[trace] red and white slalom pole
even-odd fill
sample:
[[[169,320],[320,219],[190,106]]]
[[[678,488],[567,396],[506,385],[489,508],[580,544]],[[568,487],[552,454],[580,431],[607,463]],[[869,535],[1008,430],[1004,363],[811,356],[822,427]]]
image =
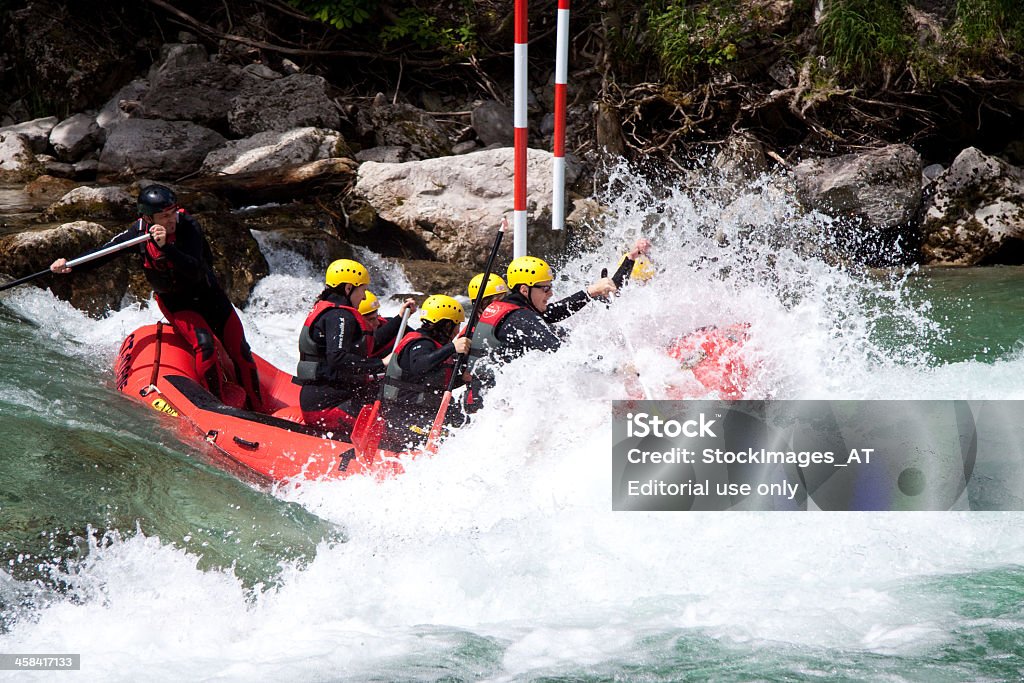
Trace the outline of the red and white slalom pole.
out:
[[[552,230],[560,230],[564,228],[565,210],[565,140],[567,93],[569,23],[570,0],[558,0],[554,106],[553,176]]]
[[[513,228],[513,257],[525,256],[527,252],[527,144],[528,140],[527,117],[527,47],[528,19],[527,0],[515,0],[514,11],[514,199]]]

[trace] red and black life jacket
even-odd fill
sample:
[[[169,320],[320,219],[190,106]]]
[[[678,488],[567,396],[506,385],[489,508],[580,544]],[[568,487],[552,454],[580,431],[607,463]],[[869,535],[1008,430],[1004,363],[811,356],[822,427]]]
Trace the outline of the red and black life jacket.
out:
[[[337,309],[350,311],[354,316],[363,333],[354,352],[369,358],[374,346],[373,335],[368,323],[355,307],[341,305],[327,300],[318,300],[307,317],[299,334],[299,348],[300,358],[297,366],[296,377],[303,382],[312,382],[323,379],[326,375],[327,356],[325,346],[316,342],[312,335],[312,328],[317,319],[328,310]]]

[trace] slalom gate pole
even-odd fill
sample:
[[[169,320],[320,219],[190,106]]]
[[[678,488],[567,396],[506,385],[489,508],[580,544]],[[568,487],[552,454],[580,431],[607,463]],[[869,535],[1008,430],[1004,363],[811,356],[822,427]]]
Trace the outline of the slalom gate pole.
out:
[[[514,169],[513,257],[525,256],[527,252],[527,148],[528,141],[527,114],[527,91],[528,47],[527,43],[528,25],[528,0],[515,0],[514,11]]]
[[[564,229],[566,188],[565,186],[565,152],[568,58],[570,0],[558,0],[556,59],[554,95],[553,183],[552,212],[552,230],[560,230]]]

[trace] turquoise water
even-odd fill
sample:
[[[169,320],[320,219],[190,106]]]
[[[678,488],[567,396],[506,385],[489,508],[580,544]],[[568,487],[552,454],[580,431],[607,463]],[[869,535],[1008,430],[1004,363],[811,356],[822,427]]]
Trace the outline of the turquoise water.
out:
[[[183,443],[167,421],[113,391],[109,369],[124,334],[160,316],[151,303],[92,321],[33,287],[0,296],[0,427],[0,652],[82,653],[81,680],[169,680],[890,681],[1018,680],[1024,673],[1024,545],[1020,513],[612,513],[609,500],[610,400],[622,397],[622,381],[605,367],[634,360],[643,372],[657,366],[662,340],[702,324],[748,320],[761,372],[751,397],[1022,399],[1022,269],[924,270],[909,276],[861,276],[774,249],[770,261],[748,246],[729,274],[690,267],[697,238],[673,225],[673,241],[660,234],[662,272],[649,287],[627,290],[611,309],[589,308],[577,317],[566,348],[509,369],[480,418],[445,444],[438,457],[416,462],[403,477],[384,482],[353,480],[262,491],[217,468],[199,443]],[[294,335],[318,286],[316,266],[297,267],[279,252],[242,315],[254,349],[285,368],[294,362]],[[601,257],[590,255],[564,265],[566,290],[591,276]],[[631,336],[631,345],[607,343],[609,328]],[[632,232],[627,211],[614,244]]]

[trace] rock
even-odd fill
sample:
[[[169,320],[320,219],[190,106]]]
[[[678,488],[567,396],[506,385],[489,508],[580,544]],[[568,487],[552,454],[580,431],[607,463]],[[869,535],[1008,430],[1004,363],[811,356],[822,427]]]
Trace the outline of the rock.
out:
[[[161,75],[167,71],[205,64],[210,60],[204,46],[192,43],[169,43],[161,46],[160,57],[151,67],[148,74],[148,80],[153,83],[157,82]]]
[[[363,162],[371,161],[379,163],[399,163],[409,160],[408,149],[398,146],[383,146],[381,147],[373,147],[357,152],[355,156],[356,160]]]
[[[452,147],[452,155],[460,155],[469,153],[479,149],[479,147],[475,140],[468,140],[458,143]]]
[[[50,229],[25,231],[0,237],[0,261],[10,277],[20,277],[45,270],[57,258],[72,258],[94,249],[114,235],[113,231],[97,223],[78,221]],[[73,276],[47,275],[31,282],[37,286],[48,287],[60,298],[68,301],[78,308],[97,316],[120,304],[128,284],[128,258],[118,258],[94,270],[75,272]]]
[[[75,178],[75,169],[73,164],[53,160],[49,160],[42,163],[43,170],[47,175],[65,178]]]
[[[97,125],[109,132],[116,125],[129,118],[129,113],[121,107],[121,102],[140,102],[149,87],[148,81],[138,79],[121,88],[101,109],[96,118]]]
[[[361,109],[358,114],[360,131],[371,131],[377,147],[389,147],[398,146],[407,149],[410,157],[414,159],[436,158],[450,154],[450,143],[445,129],[429,114],[408,104],[389,104],[379,97],[368,110]]]
[[[283,78],[283,74],[277,72],[263,64],[253,63],[255,64],[249,64],[243,67],[242,70],[245,74],[266,80],[275,80]]]
[[[245,78],[242,91],[231,103],[228,119],[231,131],[238,135],[246,136],[265,131],[278,131],[310,126],[337,130],[340,126],[341,118],[337,107],[327,94],[327,83],[322,77],[305,74],[294,74],[274,81],[250,76]]]
[[[933,194],[927,203],[921,230],[923,240],[922,251],[926,263],[941,265],[982,265],[1008,263],[1017,264],[1024,263],[1024,170],[994,157],[989,157],[973,147],[961,152],[946,171],[936,179]]]
[[[825,159],[805,160],[794,168],[798,200],[807,208],[820,211],[835,218],[850,219],[835,226],[842,230],[834,235],[837,245],[869,263],[879,265],[890,262],[907,260],[908,254],[901,252],[899,245],[915,238],[912,224],[922,202],[921,157],[908,145],[891,145],[886,147],[859,154],[851,154]]]
[[[481,142],[486,146],[494,144],[509,146],[513,145],[514,131],[512,111],[506,106],[496,101],[487,100],[472,109],[471,124]]]
[[[445,294],[452,296],[466,294],[468,282],[479,271],[473,267],[456,265],[434,261],[410,259],[397,259],[409,281],[414,286],[415,290],[425,295],[436,294]],[[417,298],[422,304],[422,297]]]
[[[45,152],[49,143],[49,136],[52,130],[58,123],[58,119],[52,116],[32,120],[0,128],[0,136],[11,134],[20,135],[35,154],[40,154]]]
[[[251,172],[270,169],[285,165],[304,163],[328,158],[350,156],[350,151],[338,131],[306,127],[283,132],[273,131],[263,132],[241,140],[230,141],[209,153],[203,163],[201,170],[203,174]]]
[[[88,180],[95,179],[98,171],[99,165],[98,159],[89,159],[77,162],[73,166],[74,178],[80,180]]]
[[[151,81],[151,86],[142,98],[141,103],[144,117],[174,121],[188,121],[198,123],[208,127],[226,130],[230,110],[235,99],[242,91],[244,82],[252,79],[245,76],[238,67],[211,62],[202,64],[166,69]]]
[[[50,144],[62,161],[73,162],[78,160],[91,150],[102,145],[106,136],[105,130],[96,123],[96,116],[85,113],[78,113],[66,119],[53,128],[49,138]]]
[[[513,205],[512,190],[513,148],[500,148],[458,156],[394,164],[364,162],[358,170],[355,194],[368,202],[380,216],[425,245],[431,256],[442,261],[480,268],[484,265],[497,229],[503,216],[511,218],[509,210]],[[529,253],[540,256],[556,254],[565,244],[565,231],[551,232],[551,153],[530,148],[527,161],[531,202],[528,207]],[[509,235],[503,242],[503,253],[508,257],[512,251],[512,240]],[[579,171],[572,165],[568,165],[567,182],[573,182]]]
[[[712,162],[712,167],[719,171],[727,181],[734,183],[756,179],[766,172],[768,168],[764,147],[760,142],[750,136],[740,134],[729,137]]]
[[[170,179],[183,177],[197,171],[208,153],[224,143],[224,137],[212,130],[186,121],[166,121],[147,119],[129,119],[116,126],[110,134],[102,150],[99,162],[99,175],[111,177],[134,177],[147,176]]]
[[[21,135],[10,132],[0,134],[0,180],[11,182],[17,182],[26,180],[30,177],[38,174],[42,170],[28,141]]]
[[[81,186],[73,189],[45,210],[43,218],[50,221],[57,221],[111,219],[129,221],[136,217],[136,199],[124,189],[116,186],[102,187]]]
[[[74,181],[60,177],[55,177],[48,175],[42,175],[28,183],[25,187],[25,192],[30,196],[35,198],[46,199],[52,202],[64,196],[77,185]]]
[[[932,182],[938,179],[938,178],[946,169],[940,164],[931,164],[922,169],[922,175],[925,182]]]

